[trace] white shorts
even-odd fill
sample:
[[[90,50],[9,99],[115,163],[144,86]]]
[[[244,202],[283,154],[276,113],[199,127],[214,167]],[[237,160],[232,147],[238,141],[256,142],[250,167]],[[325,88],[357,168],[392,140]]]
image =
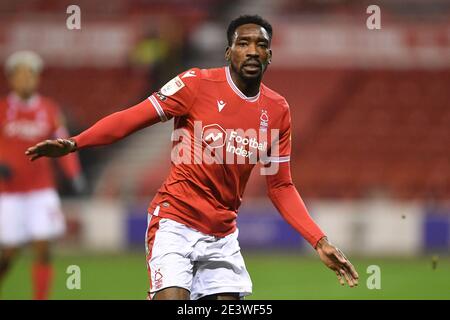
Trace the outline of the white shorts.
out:
[[[60,199],[54,189],[45,189],[41,190],[23,193],[4,193],[0,194],[0,245],[10,247],[19,246],[27,242],[37,240],[50,240],[61,235],[65,232],[65,221],[60,206]]]
[[[170,287],[179,287],[184,288],[190,292],[190,299],[195,300],[204,296],[221,293],[239,293],[241,298],[252,293],[252,283],[241,254],[238,239],[238,230],[228,236],[220,238],[204,234],[198,231],[172,220],[158,217],[149,214],[149,218],[146,239],[147,265],[150,282],[149,298],[152,299],[157,291]]]

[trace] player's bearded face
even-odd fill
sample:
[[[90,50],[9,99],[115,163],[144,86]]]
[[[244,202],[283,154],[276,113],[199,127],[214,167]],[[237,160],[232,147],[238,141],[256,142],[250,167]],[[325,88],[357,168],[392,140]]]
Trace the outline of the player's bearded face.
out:
[[[227,48],[226,56],[230,63],[232,69],[244,80],[260,80],[270,61],[272,55],[269,47],[270,43],[270,38],[266,30],[261,26],[254,24],[246,24],[237,28],[233,40],[232,46]]]

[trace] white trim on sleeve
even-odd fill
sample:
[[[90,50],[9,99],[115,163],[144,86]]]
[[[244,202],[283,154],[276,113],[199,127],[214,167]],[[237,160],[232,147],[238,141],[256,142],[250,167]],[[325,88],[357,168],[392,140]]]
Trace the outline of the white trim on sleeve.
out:
[[[290,160],[290,156],[285,156],[281,157],[269,157],[269,162],[280,163],[285,162],[289,162]]]
[[[151,102],[159,116],[162,122],[164,122],[168,120],[167,116],[165,114],[161,106],[157,100],[153,95],[152,95],[148,97],[149,101]]]

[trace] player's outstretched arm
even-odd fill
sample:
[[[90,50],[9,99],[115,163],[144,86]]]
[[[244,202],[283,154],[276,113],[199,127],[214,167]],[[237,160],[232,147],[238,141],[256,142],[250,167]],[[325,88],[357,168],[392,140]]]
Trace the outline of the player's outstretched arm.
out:
[[[344,278],[350,287],[358,285],[358,275],[354,267],[340,250],[328,242],[326,236],[310,216],[306,207],[292,181],[291,176],[289,162],[280,163],[278,172],[274,175],[268,175],[266,179],[269,197],[274,205],[286,221],[296,229],[316,250],[323,263],[329,268],[335,272],[341,284],[345,284]]]
[[[157,112],[152,105],[147,99],[140,103],[127,109],[112,114],[100,120],[94,125],[73,138],[67,139],[46,140],[35,145],[27,150],[25,154],[29,156],[33,160],[43,156],[50,157],[60,157],[82,148],[110,144],[115,142],[129,135],[138,130],[156,123],[161,120]]]

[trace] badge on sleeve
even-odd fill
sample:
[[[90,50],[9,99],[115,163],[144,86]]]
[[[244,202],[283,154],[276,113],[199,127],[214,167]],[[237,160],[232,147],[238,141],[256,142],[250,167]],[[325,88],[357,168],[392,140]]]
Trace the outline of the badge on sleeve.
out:
[[[161,89],[161,93],[165,96],[170,96],[174,94],[184,87],[185,85],[178,75],[177,76],[164,85]]]

